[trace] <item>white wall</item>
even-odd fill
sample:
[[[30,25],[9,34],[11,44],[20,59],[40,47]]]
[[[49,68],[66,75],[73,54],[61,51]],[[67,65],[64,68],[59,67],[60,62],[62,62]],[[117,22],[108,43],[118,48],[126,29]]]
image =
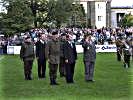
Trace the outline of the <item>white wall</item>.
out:
[[[95,2],[95,11],[96,17],[95,15],[96,24],[97,29],[98,28],[102,28],[103,26],[106,27],[106,2]],[[99,20],[98,22],[98,16],[101,16],[102,17],[100,22]]]
[[[1,4],[1,0],[0,1],[0,13],[3,12],[3,13],[7,13],[7,12],[6,8],[2,6],[3,4],[2,2]]]
[[[117,27],[117,17],[115,12],[111,12],[111,27]]]
[[[96,45],[96,52],[116,52],[116,45]],[[21,46],[7,46],[7,54],[20,54],[20,52]],[[76,45],[77,54],[78,53],[83,53],[83,50],[82,45]]]

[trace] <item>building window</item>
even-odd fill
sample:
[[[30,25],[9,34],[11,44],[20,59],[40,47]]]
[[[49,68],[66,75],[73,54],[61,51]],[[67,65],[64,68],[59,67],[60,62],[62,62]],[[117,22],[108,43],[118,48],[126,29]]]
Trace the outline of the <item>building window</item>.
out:
[[[98,16],[98,21],[102,21],[102,16]]]
[[[98,9],[100,9],[100,4],[98,4]]]
[[[102,5],[98,4],[98,9],[102,9],[103,8]]]

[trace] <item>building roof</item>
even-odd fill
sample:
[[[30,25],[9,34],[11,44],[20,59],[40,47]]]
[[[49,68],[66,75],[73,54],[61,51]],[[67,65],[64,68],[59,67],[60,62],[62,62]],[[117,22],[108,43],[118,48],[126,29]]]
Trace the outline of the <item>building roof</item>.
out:
[[[133,9],[133,7],[128,6],[124,7],[126,6],[123,6],[119,7],[111,7],[111,9]]]
[[[111,1],[113,0],[74,0],[77,1],[84,2],[91,1],[102,2]]]

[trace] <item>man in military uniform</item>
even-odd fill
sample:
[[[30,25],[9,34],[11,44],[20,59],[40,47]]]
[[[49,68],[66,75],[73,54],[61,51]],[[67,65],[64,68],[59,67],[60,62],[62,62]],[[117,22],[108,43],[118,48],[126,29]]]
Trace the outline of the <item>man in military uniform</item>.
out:
[[[94,72],[94,68],[96,57],[96,49],[95,44],[92,40],[91,38],[91,34],[86,34],[88,35],[85,35],[84,41],[82,45],[84,51],[83,52],[83,58],[85,69],[85,78],[86,82],[94,82],[93,78],[94,74],[93,76]]]
[[[24,64],[24,70],[25,80],[32,80],[31,73],[32,75],[32,67],[35,54],[34,53],[34,44],[32,42],[30,37],[29,36],[25,38],[25,42],[22,44],[20,52],[20,58],[23,60]]]
[[[124,59],[124,66],[125,68],[129,68],[130,66],[130,58],[131,54],[130,47],[131,49],[130,45],[130,41],[126,40],[123,40],[122,42],[124,45],[123,49]]]
[[[58,85],[58,83],[56,83],[57,73],[58,66],[60,59],[60,44],[58,36],[58,32],[53,32],[52,35],[52,39],[49,41],[48,42],[46,46],[45,55],[46,55],[46,59],[48,59],[49,67],[50,82],[51,85]]]
[[[119,37],[116,41],[117,53],[117,60],[120,61],[121,61],[121,57],[122,53],[123,44],[120,38]]]

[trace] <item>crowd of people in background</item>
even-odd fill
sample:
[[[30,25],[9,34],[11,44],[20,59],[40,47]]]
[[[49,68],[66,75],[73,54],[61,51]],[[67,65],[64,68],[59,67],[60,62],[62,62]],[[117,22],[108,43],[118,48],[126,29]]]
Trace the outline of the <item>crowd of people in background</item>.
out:
[[[73,33],[73,38],[75,41],[76,42],[80,41],[83,38],[84,34],[89,33],[93,34],[93,39],[94,39],[96,44],[106,44],[108,41],[108,44],[110,44],[114,43],[116,37],[121,34],[122,35],[124,36],[129,35],[133,33],[133,29],[132,27],[129,31],[129,29],[113,28],[114,29],[110,28],[95,29],[83,28],[62,28],[58,29],[54,28],[56,29],[46,28],[48,29],[40,28],[35,28],[37,29],[32,29],[24,33],[22,33],[18,34],[18,33],[12,36],[8,37],[0,37],[5,40],[2,41],[7,41],[9,42],[8,45],[20,45],[20,41],[21,43],[22,41],[25,36],[30,34],[34,41],[36,41],[38,36],[39,36],[40,33],[43,33],[48,35],[54,30],[58,30],[58,32],[59,34],[66,33],[70,32]]]
[[[87,33],[91,33],[92,35],[92,39],[96,42],[94,43],[98,45],[111,44],[115,44],[115,40],[116,40],[119,35],[120,37],[120,35],[124,37],[131,36],[133,32],[133,28],[129,29],[113,28],[115,29],[107,28],[96,29],[82,28],[67,28],[53,29],[47,28],[49,29],[33,29],[28,32],[26,32],[24,36],[21,37],[23,37],[28,34],[30,34],[30,35],[32,38],[34,42],[36,42],[38,37],[40,33],[44,33],[45,34],[49,37],[52,34],[49,34],[53,32],[51,31],[57,30],[59,35],[63,34],[64,33],[66,34],[70,32],[73,34],[73,39],[76,44],[81,44],[82,42],[82,40],[84,36]]]
[[[2,36],[1,38],[0,36],[0,54],[7,54],[7,39],[6,38]]]
[[[35,44],[36,43],[40,34],[46,34],[48,38],[51,36],[52,31],[53,31],[57,30],[59,35],[66,33],[64,34],[66,34],[70,32],[73,34],[73,39],[76,44],[82,44],[82,42],[83,38],[86,33],[90,33],[92,34],[92,38],[95,43],[95,44],[100,45],[104,45],[115,44],[116,39],[120,36],[123,36],[121,37],[125,38],[127,37],[132,38],[133,28],[104,28],[104,27],[100,29],[78,28],[62,28],[58,29],[54,28],[55,29],[51,28],[38,28],[32,29],[23,33],[18,33],[11,36],[0,36],[0,54],[6,54],[6,47],[9,46],[20,46],[22,43],[24,39],[27,35],[30,35],[32,38],[32,42],[33,40]]]

